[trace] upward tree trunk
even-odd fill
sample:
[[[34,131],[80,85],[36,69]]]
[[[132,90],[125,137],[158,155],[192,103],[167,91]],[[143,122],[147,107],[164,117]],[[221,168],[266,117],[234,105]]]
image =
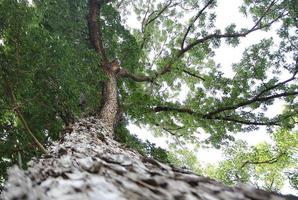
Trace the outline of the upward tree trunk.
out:
[[[127,199],[131,200],[144,199],[155,199],[162,200],[169,199],[178,200],[191,199],[214,200],[267,200],[298,199],[293,196],[281,196],[277,194],[254,189],[248,186],[243,186],[232,188],[227,187],[222,184],[208,178],[199,176],[188,170],[176,168],[159,162],[151,158],[145,157],[131,150],[125,148],[111,138],[112,133],[109,126],[98,119],[93,117],[80,120],[73,125],[73,132],[66,134],[60,141],[56,142],[48,148],[49,154],[43,156],[39,159],[33,159],[29,164],[30,168],[26,171],[21,171],[18,167],[14,167],[9,170],[9,177],[2,195],[2,199],[8,200],[23,199],[46,199],[65,200],[69,199],[74,200],[96,199],[101,200],[118,200]]]
[[[89,0],[89,11],[88,22],[90,37],[90,41],[98,55],[101,61],[101,68],[106,75],[107,79],[104,85],[103,92],[103,98],[102,105],[100,113],[100,118],[110,129],[112,134],[117,122],[119,107],[118,109],[117,94],[117,74],[120,70],[120,63],[116,59],[110,62],[106,54],[103,43],[102,38],[101,27],[101,23],[96,19],[100,14],[100,8],[101,4],[106,3],[102,1],[100,2],[96,0]]]
[[[100,119],[110,128],[112,132],[111,132],[112,134],[115,126],[116,126],[117,122],[118,105],[117,94],[117,83],[116,76],[113,72],[112,74],[108,74],[108,79],[104,85],[103,92],[103,103],[100,113]]]

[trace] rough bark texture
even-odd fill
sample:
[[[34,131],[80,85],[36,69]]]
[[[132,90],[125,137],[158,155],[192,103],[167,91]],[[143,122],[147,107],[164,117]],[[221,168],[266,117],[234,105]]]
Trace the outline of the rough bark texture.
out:
[[[113,130],[116,125],[117,121],[118,106],[117,91],[117,82],[116,77],[113,73],[106,76],[108,76],[108,80],[105,82],[103,94],[103,104],[100,113],[100,118],[102,122],[103,122],[112,129],[112,132],[110,133],[113,133]]]
[[[117,59],[114,60],[110,63],[105,51],[102,39],[101,23],[97,18],[100,14],[100,6],[110,1],[105,1],[89,0],[89,9],[88,22],[90,37],[90,41],[99,56],[101,63],[101,67],[104,73],[106,74],[107,78],[104,85],[103,94],[103,99],[101,107],[100,115],[100,119],[112,130],[110,134],[113,134],[113,131],[116,126],[118,117],[119,106],[117,96],[117,74],[120,70],[120,64]]]
[[[16,167],[9,169],[9,178],[6,184],[6,188],[2,194],[2,199],[8,200],[17,199],[26,199],[30,200],[37,199],[86,200],[84,199],[115,200],[127,199],[131,200],[142,199],[158,199],[162,200],[166,199],[181,200],[188,199],[217,200],[260,200],[271,199],[275,200],[290,199],[298,199],[293,196],[281,196],[277,194],[255,189],[245,185],[233,188],[227,187],[222,184],[208,178],[199,176],[188,170],[175,168],[159,162],[151,158],[146,158],[135,152],[125,148],[120,144],[109,137],[112,130],[99,120],[93,117],[78,120],[73,126],[73,132],[65,134],[63,138],[48,148],[49,155],[46,155],[39,159],[33,159],[28,170],[24,172]]]

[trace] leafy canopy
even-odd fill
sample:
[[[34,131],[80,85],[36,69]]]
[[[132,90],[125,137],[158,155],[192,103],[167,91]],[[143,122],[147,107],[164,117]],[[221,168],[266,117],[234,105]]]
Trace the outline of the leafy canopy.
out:
[[[100,10],[97,20],[101,25],[103,45],[109,60],[120,59],[122,68],[118,80],[119,104],[124,115],[118,139],[135,146],[124,127],[129,121],[139,124],[147,124],[160,135],[171,135],[187,142],[211,144],[216,147],[234,140],[233,134],[242,131],[252,131],[263,125],[272,130],[281,127],[287,131],[291,130],[297,122],[297,43],[297,6],[294,0],[244,0],[240,9],[242,14],[253,20],[252,27],[239,27],[232,23],[223,30],[215,26],[217,0],[169,0],[161,1],[151,0],[123,1],[99,0]],[[1,175],[13,162],[25,167],[27,160],[39,154],[30,132],[34,134],[37,140],[46,145],[57,139],[64,128],[83,112],[78,105],[80,96],[84,94],[87,104],[86,113],[99,112],[102,95],[101,91],[106,78],[100,67],[99,58],[90,42],[87,19],[89,2],[81,0],[35,0],[29,4],[26,0],[0,0],[0,134],[1,158],[0,163]],[[274,24],[277,28],[278,42],[269,37],[246,49],[240,62],[233,65],[234,75],[227,76],[220,65],[214,61],[214,52],[224,42],[235,47],[248,35],[257,31],[269,31]],[[285,111],[275,116],[268,116],[264,113],[279,98],[285,105]],[[252,150],[244,144],[235,143],[236,147],[242,146],[246,151],[240,152],[249,157],[252,152],[271,147],[264,145]],[[136,18],[135,24],[140,28],[127,27],[125,18]],[[196,132],[202,129],[209,137],[203,141],[198,140]],[[153,155],[154,145],[146,149],[143,143],[139,148],[148,155]],[[247,180],[248,165],[242,168],[240,179]],[[186,98],[178,99],[181,90],[187,90]],[[165,160],[164,151],[157,151],[160,158]],[[233,168],[237,163],[237,158],[233,156],[231,160]],[[194,159],[190,155],[189,163],[194,163]],[[266,158],[277,156],[270,153]],[[236,156],[237,152],[232,151],[232,155]],[[231,183],[230,179],[226,178],[226,182]]]

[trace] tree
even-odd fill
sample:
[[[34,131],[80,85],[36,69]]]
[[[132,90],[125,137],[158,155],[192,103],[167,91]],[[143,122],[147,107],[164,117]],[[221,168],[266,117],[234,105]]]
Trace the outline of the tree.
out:
[[[6,159],[2,159],[1,165],[5,167],[17,162],[21,165],[26,165],[22,160],[29,160],[31,156],[40,154],[35,150],[39,149],[47,155],[55,152],[47,151],[44,146],[59,138],[59,132],[72,132],[76,116],[89,115],[97,116],[104,125],[111,138],[124,138],[118,133],[129,121],[149,125],[161,134],[169,134],[195,142],[194,133],[199,127],[211,136],[205,141],[217,147],[229,140],[233,140],[232,132],[252,130],[264,125],[272,129],[280,126],[290,130],[296,123],[297,104],[296,97],[298,93],[296,81],[297,68],[297,38],[293,33],[297,28],[297,7],[294,1],[287,0],[283,1],[244,1],[240,12],[253,18],[254,24],[250,27],[237,28],[233,23],[223,31],[216,28],[214,24],[216,17],[213,11],[216,6],[216,0],[202,1],[164,1],[166,2],[91,0],[87,1],[71,0],[58,1],[54,0],[33,1],[33,6],[24,0],[16,1],[1,0],[1,11],[0,37],[3,42],[0,49],[1,65],[1,99],[0,103],[1,121],[1,145],[5,151],[1,152]],[[213,60],[214,49],[219,47],[224,38],[228,44],[236,46],[240,40],[254,31],[269,30],[273,24],[277,24],[281,43],[276,44],[272,39],[265,39],[245,50],[242,61],[234,66],[235,74],[232,78],[226,77]],[[131,32],[121,23],[128,9],[133,9],[141,20],[141,29]],[[283,113],[273,117],[266,117],[263,112],[278,99],[283,99],[288,108]],[[178,101],[174,98],[182,87],[188,87],[191,91],[185,101]],[[82,94],[86,100],[86,110],[82,113],[79,98]],[[288,74],[288,79],[280,80],[279,76],[281,72]],[[185,14],[186,24],[178,18],[183,19],[183,13],[195,13],[194,16]]]
[[[245,183],[250,183],[257,186],[259,188],[264,188],[268,190],[280,191],[288,175],[293,174],[295,169],[297,168],[297,158],[294,157],[297,152],[297,133],[290,133],[285,130],[279,130],[273,134],[273,141],[274,145],[267,142],[262,142],[255,146],[250,146],[244,141],[240,140],[225,149],[225,156],[227,159],[219,163],[218,168],[211,167],[206,171],[209,171],[209,175],[214,178],[220,180],[226,184],[231,185],[237,184],[238,182]]]

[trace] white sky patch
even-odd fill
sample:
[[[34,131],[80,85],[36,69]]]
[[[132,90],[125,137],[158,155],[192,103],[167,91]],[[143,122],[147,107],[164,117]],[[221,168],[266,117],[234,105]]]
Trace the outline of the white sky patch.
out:
[[[271,118],[277,115],[282,113],[285,108],[285,102],[283,100],[277,99],[276,99],[273,105],[267,107],[268,111],[267,109],[267,112],[265,112],[265,116]]]
[[[220,161],[224,160],[224,158],[222,154],[222,151],[218,149],[212,148],[201,148],[197,150],[196,155],[198,159],[203,166],[205,166],[209,164],[213,164],[214,165],[218,163]]]
[[[166,149],[170,148],[169,147],[168,145],[171,140],[169,138],[165,137],[159,137],[155,136],[153,132],[149,130],[149,128],[144,126],[140,127],[134,124],[129,124],[127,127],[129,130],[131,134],[135,135],[139,138],[140,138],[144,141],[148,140],[149,141],[152,143],[154,143],[159,147]]]
[[[264,142],[268,142],[269,144],[273,144],[273,140],[271,138],[268,134],[265,127],[262,127],[257,130],[244,133],[239,133],[236,135],[234,135],[236,139],[247,141],[248,145],[253,146],[258,144],[259,143]]]

